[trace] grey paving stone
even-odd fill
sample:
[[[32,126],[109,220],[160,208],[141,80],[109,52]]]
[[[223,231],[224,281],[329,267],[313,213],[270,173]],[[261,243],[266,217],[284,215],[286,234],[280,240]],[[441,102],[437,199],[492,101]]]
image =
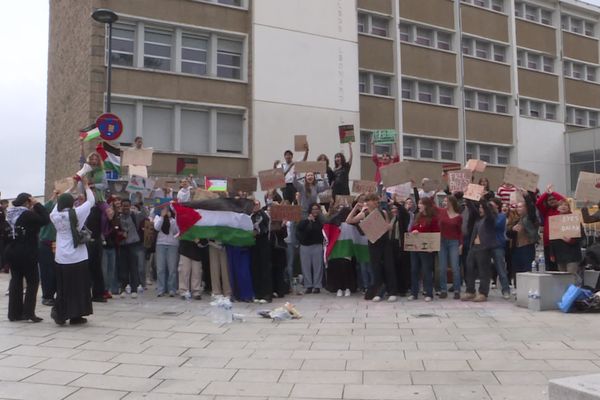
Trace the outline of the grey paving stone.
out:
[[[346,367],[347,370],[366,371],[377,371],[381,370],[398,371],[415,371],[424,369],[423,362],[420,360],[349,360]]]
[[[107,372],[107,375],[114,375],[118,376],[129,377],[148,378],[153,376],[157,371],[161,370],[162,366],[135,365],[137,364],[121,364]]]
[[[408,385],[412,384],[410,373],[406,371],[363,371],[363,383],[366,385],[383,385],[387,384]]]
[[[65,400],[91,400],[89,399],[98,400],[119,400],[126,396],[128,392],[122,391],[81,388],[81,389],[67,397]]]
[[[496,384],[499,383],[493,373],[485,371],[414,371],[410,373],[414,384],[454,385],[475,385]]]
[[[278,382],[283,372],[282,370],[238,370],[233,377],[231,381],[248,382],[262,382],[267,383]]]
[[[71,383],[72,386],[76,386],[90,388],[115,390],[141,392],[148,392],[153,390],[161,381],[157,379],[153,379],[129,377],[93,374],[87,374]]]
[[[277,396],[286,397],[290,395],[293,385],[285,383],[275,383],[271,384],[242,382],[212,382],[203,390],[202,394],[209,395],[242,396]]]
[[[286,383],[322,384],[361,384],[363,379],[361,371],[342,371],[306,370],[291,370],[289,371],[284,371],[280,378],[279,382]]]
[[[548,400],[548,390],[547,385],[484,385],[492,400],[521,400],[525,399],[530,400]]]
[[[490,397],[483,386],[479,385],[434,385],[433,388],[437,400],[490,400]]]
[[[94,361],[75,360],[65,359],[50,359],[36,365],[37,368],[51,370],[66,371],[90,373],[102,374],[118,365],[113,363]]]
[[[17,382],[3,382],[0,385],[0,398],[10,399],[27,400],[35,399],[38,400],[60,400],[79,389],[75,387],[71,387],[55,385],[50,385],[33,383]]]
[[[0,366],[0,381],[19,381],[33,375],[39,371],[38,369],[27,368],[4,366]]]
[[[432,390],[431,386],[403,385],[346,385],[344,388],[344,399],[363,400],[422,400],[435,400],[435,395]]]
[[[311,397],[317,399],[341,399],[344,388],[344,385],[340,384],[322,384],[300,383],[294,385],[290,398],[302,398]]]
[[[24,380],[23,382],[27,382],[47,384],[58,385],[66,385],[84,375],[83,373],[62,371],[42,370]]]

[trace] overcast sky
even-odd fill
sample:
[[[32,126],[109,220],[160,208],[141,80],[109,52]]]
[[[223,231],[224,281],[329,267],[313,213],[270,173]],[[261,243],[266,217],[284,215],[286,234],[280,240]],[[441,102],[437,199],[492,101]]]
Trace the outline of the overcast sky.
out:
[[[0,145],[0,197],[11,198],[24,191],[36,195],[43,194],[44,180],[47,60],[48,26],[48,4],[50,0],[2,0],[3,13],[6,17],[0,25],[0,45],[3,55],[0,65],[0,118],[2,129]],[[600,0],[587,0],[588,3],[600,5]]]

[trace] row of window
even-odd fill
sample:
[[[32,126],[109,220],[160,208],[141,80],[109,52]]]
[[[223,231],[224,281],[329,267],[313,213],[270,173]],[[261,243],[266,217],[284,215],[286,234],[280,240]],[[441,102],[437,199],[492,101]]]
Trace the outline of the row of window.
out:
[[[358,33],[366,33],[379,36],[385,37],[389,37],[389,19],[384,17],[374,15],[361,12],[359,12],[357,17],[358,29]]]
[[[594,127],[598,126],[598,112],[585,109],[581,109],[572,107],[566,107],[566,124],[576,125],[584,127]]]
[[[462,37],[462,50],[463,54],[471,55],[478,58],[500,62],[506,62],[506,46],[499,44],[483,40],[466,37]]]
[[[430,47],[446,50],[452,50],[452,36],[450,33],[435,29],[428,28],[406,23],[400,23],[399,30],[400,28],[400,40],[404,42],[417,44]]]
[[[500,12],[504,12],[504,0],[461,0],[462,2],[489,9]]]
[[[561,17],[561,29],[569,31],[575,33],[582,34],[588,36],[594,36],[595,26],[593,22],[589,21],[576,17],[568,15],[563,14]]]
[[[517,17],[547,25],[552,25],[552,11],[546,9],[522,2],[517,1],[515,4],[515,16]]]
[[[596,66],[568,61],[564,61],[563,65],[564,67],[563,73],[565,77],[569,77],[575,79],[584,80],[594,82],[596,82],[597,70]]]
[[[517,65],[524,68],[541,71],[552,73],[554,72],[554,58],[544,55],[542,55],[528,51],[522,50],[517,50]]]
[[[556,104],[548,103],[525,99],[521,98],[519,101],[519,113],[521,116],[525,116],[542,119],[551,120],[557,120],[556,108]]]
[[[509,113],[508,107],[509,97],[504,95],[497,94],[472,90],[465,90],[465,96],[464,100],[465,108],[468,109],[498,113],[507,114]]]
[[[488,145],[473,143],[467,143],[466,154],[466,159],[478,159],[484,161],[489,164],[504,165],[510,164],[510,148],[508,147]]]
[[[392,96],[391,83],[391,78],[390,76],[367,72],[359,72],[359,93],[367,94],[371,94],[385,96]]]
[[[244,132],[244,113],[212,108],[202,108],[185,104],[177,105],[157,103],[127,102],[115,100],[112,105],[112,111],[121,117],[125,129],[119,141],[126,143],[132,143],[136,133],[143,136],[145,145],[160,151],[174,151],[189,154],[211,154],[220,153],[243,154]]]
[[[209,76],[233,79],[242,79],[243,40],[221,36],[210,32],[192,31],[170,28],[145,26],[143,23],[116,23],[113,28],[112,49],[112,63],[118,65],[185,73],[204,76]]]
[[[232,6],[239,7],[243,7],[244,5],[242,1],[243,0],[201,0],[199,1],[214,3]]]
[[[450,105],[454,105],[454,88],[442,85],[405,79],[402,79],[402,99],[414,100],[422,102],[437,104]]]

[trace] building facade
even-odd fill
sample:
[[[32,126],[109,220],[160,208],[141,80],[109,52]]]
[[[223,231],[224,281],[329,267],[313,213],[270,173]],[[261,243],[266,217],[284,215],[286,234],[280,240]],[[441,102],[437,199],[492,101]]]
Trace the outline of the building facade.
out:
[[[103,112],[106,82],[107,44],[106,28],[89,17],[94,8],[112,8],[120,17],[113,30],[112,111],[122,118],[125,128],[120,143],[131,143],[136,135],[156,151],[150,173],[157,176],[181,173],[181,165],[192,165],[200,176],[247,176],[271,167],[293,143],[293,134],[308,134],[312,159],[322,152],[330,156],[347,148],[338,144],[337,125],[354,123],[357,133],[352,178],[373,179],[374,166],[370,159],[372,130],[395,129],[400,133],[400,154],[415,165],[415,179],[440,175],[443,165],[475,157],[489,162],[485,174],[495,186],[501,183],[504,165],[512,164],[541,174],[541,187],[552,181],[561,192],[571,188],[564,131],[597,126],[600,107],[599,8],[574,0],[559,1],[539,0],[328,0],[51,0],[50,5],[46,187],[76,170],[79,153],[76,133]]]

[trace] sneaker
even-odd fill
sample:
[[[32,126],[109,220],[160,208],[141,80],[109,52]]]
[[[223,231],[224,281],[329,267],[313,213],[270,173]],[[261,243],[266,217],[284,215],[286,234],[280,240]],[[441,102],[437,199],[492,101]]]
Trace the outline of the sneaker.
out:
[[[103,294],[103,297],[106,299],[112,299],[112,294],[109,292],[111,291],[105,290]]]
[[[448,293],[446,292],[441,292],[438,297],[441,299],[444,299],[448,297]]]
[[[416,300],[416,297],[412,295],[409,295],[407,298],[408,301],[412,301]]]
[[[344,293],[345,298],[346,297],[350,297],[351,295],[351,293],[350,289],[346,289]]]
[[[320,292],[320,288],[314,288],[313,291],[314,294],[319,294]]]
[[[487,301],[487,296],[484,295],[480,293],[478,293],[473,299],[472,301],[475,302],[483,302]]]
[[[474,293],[464,293],[461,297],[461,301],[471,301],[476,297]]]
[[[121,291],[120,296],[123,300],[126,296],[126,292],[125,291]]]
[[[427,296],[424,300],[426,301],[424,302],[431,302],[433,300],[432,297]]]
[[[342,297],[343,296],[343,292],[340,288],[337,292],[336,296],[338,297]]]
[[[306,288],[304,293],[307,294],[311,294],[313,293],[313,289],[311,288]]]
[[[375,302],[379,302],[381,301],[381,297],[380,296],[377,296],[373,297],[372,301]]]
[[[510,300],[511,296],[510,292],[504,292],[502,295],[503,299],[508,300]]]
[[[260,304],[264,304],[268,303],[268,301],[264,299],[258,299],[258,303]]]
[[[492,282],[491,285],[491,289],[496,289],[497,286],[495,285],[497,284]]]
[[[136,299],[138,297],[138,293],[136,292],[132,292],[131,294],[131,298],[134,299]]]
[[[146,281],[146,286],[154,284],[153,283],[153,281],[149,280]]]
[[[455,292],[454,295],[453,299],[454,298],[456,300],[460,300],[461,297],[459,292]]]
[[[158,294],[157,292],[157,297],[163,297],[164,295],[164,293],[160,292]]]
[[[455,288],[454,290],[454,285],[453,285],[448,288],[448,292],[452,292],[450,293],[454,292]]]
[[[397,300],[397,296],[393,295],[391,296],[389,296],[387,300],[389,302],[396,302]]]

